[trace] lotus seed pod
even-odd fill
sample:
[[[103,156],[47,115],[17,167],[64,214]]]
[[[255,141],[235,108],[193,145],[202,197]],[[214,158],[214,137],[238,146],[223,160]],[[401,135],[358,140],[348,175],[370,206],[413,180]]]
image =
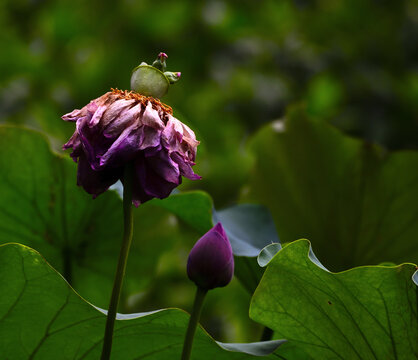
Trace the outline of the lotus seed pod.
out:
[[[146,96],[151,96],[156,98],[160,98],[166,94],[168,90],[170,83],[166,76],[162,72],[156,68],[152,66],[148,65],[140,65],[134,69],[131,78],[131,89],[140,94]]]
[[[175,72],[165,71],[166,67],[166,60],[168,57],[165,53],[161,52],[158,55],[156,60],[150,65],[144,62],[143,62],[133,70],[131,78],[131,89],[140,94],[146,96],[151,96],[155,98],[160,98],[168,92],[169,86],[179,80],[181,73],[179,72]]]

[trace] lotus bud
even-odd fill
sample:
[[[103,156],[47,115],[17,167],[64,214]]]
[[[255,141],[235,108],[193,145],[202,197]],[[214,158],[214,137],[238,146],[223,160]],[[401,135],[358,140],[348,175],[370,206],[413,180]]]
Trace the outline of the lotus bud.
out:
[[[200,289],[209,290],[218,287],[224,287],[231,281],[234,270],[234,260],[231,245],[221,223],[218,223],[197,241],[190,253],[188,258],[187,271],[188,276]]]

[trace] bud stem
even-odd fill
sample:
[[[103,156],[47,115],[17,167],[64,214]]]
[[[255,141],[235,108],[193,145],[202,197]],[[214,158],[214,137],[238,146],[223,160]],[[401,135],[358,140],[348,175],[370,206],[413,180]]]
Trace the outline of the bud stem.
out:
[[[193,306],[191,317],[190,317],[187,331],[184,342],[182,355],[180,360],[189,360],[190,358],[194,336],[198,322],[199,322],[201,312],[204,299],[208,291],[197,286],[197,289]]]
[[[109,360],[110,358],[113,336],[113,332],[116,315],[124,276],[129,252],[132,240],[133,226],[132,199],[133,164],[129,163],[125,165],[123,181],[124,179],[123,205],[124,223],[124,229],[123,238],[118,261],[109,308],[108,310],[101,360]]]

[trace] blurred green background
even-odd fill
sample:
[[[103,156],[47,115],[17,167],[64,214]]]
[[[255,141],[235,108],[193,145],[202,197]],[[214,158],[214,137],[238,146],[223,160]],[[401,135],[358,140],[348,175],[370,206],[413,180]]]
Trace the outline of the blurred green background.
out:
[[[393,149],[416,148],[418,137],[418,1],[331,0],[311,1],[157,1],[81,1],[3,0],[0,6],[1,44],[0,75],[0,122],[22,123],[44,130],[53,137],[57,148],[73,132],[73,126],[60,120],[61,115],[75,108],[80,108],[112,87],[129,88],[130,71],[141,61],[152,62],[160,50],[169,54],[168,69],[182,72],[182,81],[172,87],[164,101],[174,108],[175,115],[193,128],[201,141],[197,169],[204,177],[203,181],[189,185],[209,190],[218,206],[232,203],[247,176],[249,161],[244,148],[247,138],[264,123],[282,117],[287,105],[293,102],[305,102],[310,113],[329,120],[345,131]]]
[[[151,63],[161,50],[168,54],[168,71],[182,71],[182,80],[172,87],[163,101],[173,107],[174,115],[192,128],[201,142],[195,171],[204,177],[202,181],[185,183],[183,188],[197,188],[209,191],[217,208],[235,204],[248,177],[253,161],[246,147],[247,141],[263,124],[283,117],[287,106],[294,103],[305,103],[310,114],[334,124],[345,132],[382,145],[389,149],[417,149],[418,140],[418,1],[359,0],[229,1],[123,1],[3,0],[0,4],[0,122],[18,124],[41,130],[49,136],[55,149],[59,150],[74,130],[74,125],[61,120],[59,116],[80,107],[112,88],[129,89],[130,71],[142,61]],[[180,245],[179,251],[160,254],[158,273],[171,286],[163,291],[161,285],[148,290],[139,301],[140,308],[190,305],[192,288],[188,283],[182,292],[184,267],[178,268],[178,263],[184,263],[187,253]],[[221,308],[218,318],[226,328],[231,321],[223,319],[226,312],[237,319],[245,318],[250,297],[235,281],[228,291],[224,303],[218,304],[221,290],[214,292],[208,302],[213,314]],[[242,320],[237,320],[230,329],[214,334],[218,340],[255,340],[253,332],[242,329]],[[198,235],[194,233],[186,236],[197,240]],[[191,230],[182,229],[180,237]],[[212,329],[222,328],[217,323]]]

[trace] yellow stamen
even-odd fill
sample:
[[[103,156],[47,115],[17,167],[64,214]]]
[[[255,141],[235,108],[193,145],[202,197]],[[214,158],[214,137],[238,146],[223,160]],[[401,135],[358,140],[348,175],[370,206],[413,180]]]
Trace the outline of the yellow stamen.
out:
[[[150,102],[155,110],[162,110],[167,113],[171,115],[173,114],[173,111],[171,107],[163,103],[158,99],[152,98],[154,97],[149,97],[145,96],[133,91],[123,90],[122,90],[111,88],[113,94],[119,95],[118,96],[123,99],[129,100],[133,99],[139,102],[144,106],[146,106],[148,102]]]

